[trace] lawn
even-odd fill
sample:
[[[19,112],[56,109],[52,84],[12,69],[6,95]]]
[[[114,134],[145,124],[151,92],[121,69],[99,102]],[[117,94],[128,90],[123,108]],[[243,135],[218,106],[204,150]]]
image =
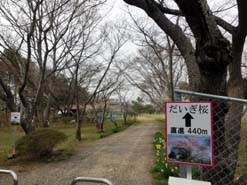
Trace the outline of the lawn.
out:
[[[82,123],[81,133],[82,137],[81,143],[75,140],[75,125],[70,123],[65,124],[61,122],[51,123],[50,128],[61,131],[67,135],[67,140],[58,146],[57,146],[55,150],[63,153],[63,157],[57,160],[62,160],[72,155],[80,147],[85,144],[107,136],[125,129],[131,124],[135,122],[134,120],[128,120],[128,125],[123,125],[123,121],[121,119],[117,120],[118,128],[115,127],[113,123],[108,120],[105,122],[104,129],[104,133],[98,133],[94,123]],[[13,142],[13,126],[7,126],[9,127],[0,128],[0,167],[8,168],[10,166],[20,165],[19,164],[23,165],[23,161],[17,160],[19,159],[9,160],[7,158],[8,154],[12,154]],[[24,134],[23,130],[17,125],[17,139],[22,137]],[[32,166],[35,162],[29,161],[27,165]]]
[[[246,141],[247,135],[246,136],[247,132],[246,134],[247,126],[247,114],[246,114],[242,117],[241,134],[241,141],[239,147],[239,161],[236,173],[236,178],[239,178],[239,174],[242,175],[246,173],[247,173],[247,153],[246,149],[247,143],[246,144],[247,139]]]

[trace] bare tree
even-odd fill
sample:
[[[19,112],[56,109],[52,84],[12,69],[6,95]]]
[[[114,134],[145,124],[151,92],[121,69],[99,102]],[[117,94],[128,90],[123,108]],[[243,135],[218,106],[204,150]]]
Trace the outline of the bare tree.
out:
[[[92,74],[87,82],[87,87],[90,94],[87,99],[83,104],[82,109],[79,105],[79,96],[75,94],[76,101],[77,106],[76,127],[76,139],[81,141],[81,121],[85,118],[87,105],[94,101],[96,95],[105,90],[102,86],[104,85],[104,81],[107,76],[110,69],[113,63],[116,59],[119,52],[122,47],[126,42],[126,38],[123,36],[125,33],[117,28],[116,32],[110,32],[109,29],[116,28],[114,25],[110,26],[108,25],[103,28],[103,35],[99,36],[104,39],[102,43],[101,41],[97,48],[96,46],[96,50],[92,50],[91,46],[93,46],[101,39],[95,38],[95,43],[89,38],[90,43],[89,48],[91,48],[89,51],[85,50],[87,45],[81,45],[84,47],[77,50],[80,52],[81,56],[77,58],[71,53],[70,53],[73,57],[73,59],[76,63],[74,72],[75,76],[75,87],[82,85],[78,83],[78,79],[83,79],[83,76],[80,77],[79,74],[81,66],[85,61],[89,61],[95,65],[95,60],[98,66],[96,72]],[[97,54],[97,57],[91,58]],[[74,90],[75,93],[77,92],[75,88]],[[87,32],[90,33],[92,32]],[[81,73],[84,74],[86,73]]]
[[[124,124],[127,124],[127,120],[130,110],[130,104],[129,91],[124,88],[124,85],[122,85],[117,91],[119,102],[120,102],[121,110],[122,111]]]
[[[139,49],[137,57],[132,60],[128,67],[128,72],[126,75],[131,84],[135,86],[141,90],[145,94],[146,94],[152,103],[161,110],[163,109],[163,102],[168,99],[174,99],[173,90],[174,85],[176,86],[178,82],[181,78],[184,72],[184,65],[179,54],[176,49],[174,42],[173,42],[156,28],[152,29],[152,28],[146,26],[132,17],[135,26],[134,29],[138,34],[137,38],[139,39],[135,42],[143,49]]]
[[[99,119],[97,119],[96,126],[99,132],[104,132],[104,124],[106,116],[110,117],[111,113],[109,110],[111,102],[111,98],[114,93],[118,90],[121,85],[120,77],[117,73],[115,77],[115,74],[114,77],[112,76],[105,79],[100,90],[100,93],[98,93],[97,97],[94,101],[97,105],[98,103],[98,107],[96,111],[96,116],[99,116]]]
[[[42,104],[48,78],[55,72],[63,69],[71,59],[68,54],[73,49],[75,49],[72,44],[69,48],[68,46],[73,38],[70,33],[78,31],[78,27],[89,14],[88,12],[104,2],[104,1],[93,2],[76,0],[69,1],[71,0],[48,1],[40,0],[29,2],[31,1],[19,1],[7,0],[1,2],[1,9],[0,7],[1,18],[5,20],[6,24],[2,26],[2,30],[10,28],[12,32],[11,35],[7,35],[2,32],[1,37],[1,46],[7,49],[15,46],[17,52],[21,52],[26,59],[26,62],[19,62],[20,80],[22,82],[19,88],[19,95],[24,113],[24,121],[22,122],[22,126],[26,133],[28,133],[33,130],[32,123],[33,116],[37,112],[43,112]],[[38,75],[39,79],[36,88],[35,96],[28,100],[24,93],[28,83],[28,75],[30,72],[30,64],[33,60],[37,65],[39,70]],[[47,107],[45,114],[41,114],[43,126],[47,126],[47,122],[49,103],[49,94]],[[48,71],[48,67],[52,65],[52,70]],[[85,24],[80,26],[85,28]],[[8,37],[13,38],[11,41]],[[14,7],[16,11],[12,11]],[[67,41],[66,46],[64,41]],[[92,24],[89,21],[88,24]]]

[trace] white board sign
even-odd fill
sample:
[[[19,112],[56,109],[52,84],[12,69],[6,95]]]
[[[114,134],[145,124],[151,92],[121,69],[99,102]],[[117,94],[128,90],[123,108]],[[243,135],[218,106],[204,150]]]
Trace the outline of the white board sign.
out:
[[[211,185],[211,183],[209,182],[204,181],[192,180],[180,178],[173,177],[169,177],[168,184],[169,185]]]
[[[21,116],[20,112],[11,112],[10,121],[12,125],[19,125],[21,120]]]
[[[211,102],[169,102],[165,103],[166,125],[166,158],[168,163],[183,164],[199,166],[206,166],[213,167],[214,163],[213,148],[212,119],[212,106]]]

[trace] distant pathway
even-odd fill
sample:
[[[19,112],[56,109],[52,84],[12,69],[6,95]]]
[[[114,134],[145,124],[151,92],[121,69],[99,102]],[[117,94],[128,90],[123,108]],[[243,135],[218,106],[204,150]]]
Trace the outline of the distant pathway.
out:
[[[69,185],[74,177],[80,176],[101,177],[106,178],[112,181],[114,185],[151,185],[152,183],[150,172],[153,161],[152,146],[151,144],[153,135],[158,128],[158,124],[152,120],[142,120],[143,123],[131,126],[126,130],[95,142],[90,146],[82,148],[80,152],[79,152],[69,160],[51,164],[48,164],[38,169],[35,169],[29,172],[21,173],[17,173],[20,181],[19,185]],[[12,184],[6,182],[7,180],[0,179],[0,185],[7,185]],[[78,185],[85,185],[90,183],[78,183]]]

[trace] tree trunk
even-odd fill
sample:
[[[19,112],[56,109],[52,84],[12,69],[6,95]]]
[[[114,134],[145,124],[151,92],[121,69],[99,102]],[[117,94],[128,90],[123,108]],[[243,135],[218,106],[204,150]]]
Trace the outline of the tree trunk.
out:
[[[21,127],[22,127],[26,135],[30,133],[36,129],[34,128],[32,123],[33,121],[33,112],[29,110],[31,109],[28,108],[24,108],[24,119],[22,119],[21,123]]]
[[[190,27],[196,39],[196,49],[195,53],[196,61],[199,67],[200,73],[200,79],[199,92],[217,95],[227,95],[227,66],[233,62],[231,51],[231,46],[228,40],[224,38],[220,31],[212,14],[208,13],[210,10],[207,1],[199,0],[192,0],[188,2],[181,0],[175,0],[182,12],[184,13],[186,20]],[[228,174],[233,173],[233,170],[228,163],[225,157],[228,152],[225,137],[226,130],[225,119],[228,109],[228,105],[224,102],[220,102],[214,99],[212,100],[213,106],[213,118],[214,140],[214,157],[215,164],[214,168],[203,168],[202,179],[210,182],[215,185],[229,184],[232,180]]]
[[[79,99],[79,95],[77,91],[76,93],[76,103],[77,107],[76,114],[76,139],[79,141],[81,141],[81,121],[80,112]]]
[[[127,123],[127,112],[128,111],[124,110],[123,115],[124,124],[126,125]]]
[[[5,108],[5,125],[8,125],[9,121],[9,112],[7,106],[5,106],[4,110]],[[4,126],[4,125],[3,124],[3,126]]]
[[[82,121],[78,120],[76,122],[76,139],[79,141],[81,141],[81,122]]]
[[[42,122],[42,126],[45,128],[48,128],[49,126],[50,112],[51,98],[51,93],[49,93],[47,103],[45,108],[43,112],[43,116],[44,118]]]
[[[23,92],[19,92],[19,94],[22,104],[23,104],[24,118],[21,125],[25,133],[28,134],[36,129],[35,128],[33,125],[33,120],[34,116],[38,109],[37,108],[42,101],[43,89],[44,81],[40,80],[43,82],[40,82],[38,89],[36,93],[35,99],[32,105],[30,104],[26,98],[22,93]],[[43,117],[42,112],[43,114],[43,111],[39,111],[39,114],[40,112],[42,116],[40,117]]]
[[[169,86],[168,86],[169,88],[170,100],[173,101],[175,100],[174,93],[174,84],[173,80],[174,82],[173,77],[173,61],[174,49],[175,45],[173,42],[171,46],[170,39],[167,35],[168,46],[168,50],[169,62]]]
[[[219,43],[211,43],[206,41],[200,45],[198,43],[196,54],[199,67],[201,75],[200,88],[200,92],[217,95],[226,95],[227,93],[226,82],[227,78],[227,66],[231,61],[232,57],[230,55],[229,49],[229,44],[226,40],[224,45],[222,38],[218,38],[216,41]],[[212,99],[213,107],[213,119],[214,141],[214,154],[215,168],[203,168],[202,180],[210,181],[213,185],[217,185],[228,184],[233,180],[229,175],[230,173],[234,173],[233,170],[225,159],[227,152],[227,147],[225,138],[226,128],[225,121],[225,117],[228,111],[228,106],[225,102],[221,102],[214,99]]]
[[[79,63],[76,63],[75,75],[74,90],[74,95],[76,99],[76,139],[79,141],[81,141],[81,123],[80,108],[79,94],[78,81]]]
[[[104,132],[104,125],[106,113],[107,105],[107,99],[106,101],[105,99],[104,104],[102,115],[102,119],[100,123],[100,128],[99,129],[101,130],[99,130],[101,133]]]

